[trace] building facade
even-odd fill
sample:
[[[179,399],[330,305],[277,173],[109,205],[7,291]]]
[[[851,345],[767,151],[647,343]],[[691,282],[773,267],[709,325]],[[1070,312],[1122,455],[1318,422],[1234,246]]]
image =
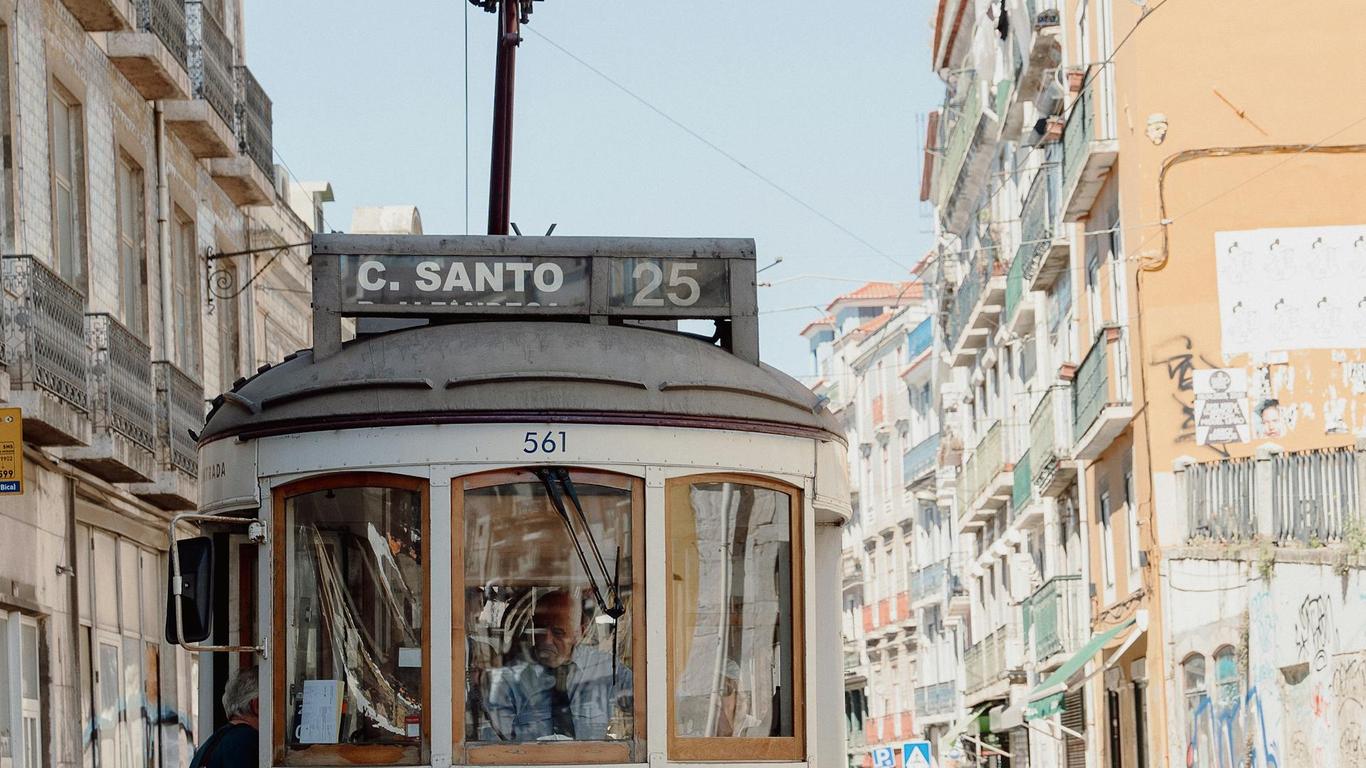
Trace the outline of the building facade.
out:
[[[0,312],[0,408],[22,410],[22,494],[0,494],[0,764],[32,766],[177,766],[187,764],[193,747],[223,716],[210,691],[199,686],[200,663],[228,668],[252,659],[223,655],[198,659],[164,640],[168,529],[173,515],[196,508],[199,483],[213,471],[199,466],[196,442],[208,401],[247,373],[310,344],[306,242],[321,222],[329,186],[291,184],[273,162],[270,99],[245,64],[240,0],[0,0],[0,123],[5,147],[0,196],[3,278]],[[233,557],[219,567],[245,567]]]
[[[933,595],[942,585],[930,584],[923,566],[938,552],[937,543],[918,535],[917,521],[936,508],[935,473],[938,444],[938,413],[933,406],[930,358],[932,324],[923,300],[923,284],[916,282],[870,283],[837,298],[826,308],[830,315],[809,325],[803,332],[812,350],[816,392],[830,399],[832,411],[844,422],[849,441],[854,515],[843,531],[843,627],[847,725],[850,766],[873,765],[876,750],[900,752],[901,744],[918,734],[917,711],[931,687],[916,682],[925,674],[948,674],[941,645],[926,645],[922,630]]]
[[[1228,15],[1208,4],[1098,0],[942,0],[934,8],[932,66],[946,82],[946,99],[933,124],[923,196],[936,204],[939,247],[928,288],[941,320],[935,348],[943,355],[943,440],[960,450],[952,467],[954,522],[970,606],[963,615],[964,668],[962,717],[940,745],[942,756],[999,765],[1134,766],[1351,765],[1361,763],[1363,634],[1360,436],[1366,435],[1361,385],[1363,273],[1354,258],[1365,253],[1366,125],[1324,78],[1307,78],[1278,62],[1313,59],[1349,71],[1366,71],[1366,54],[1350,43],[1366,30],[1347,2]]]

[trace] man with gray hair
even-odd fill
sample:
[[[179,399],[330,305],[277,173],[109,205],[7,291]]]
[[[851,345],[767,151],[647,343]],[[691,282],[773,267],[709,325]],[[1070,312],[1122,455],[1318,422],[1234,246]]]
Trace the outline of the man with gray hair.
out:
[[[230,678],[221,700],[229,722],[217,731],[197,750],[189,768],[234,768],[256,764],[258,759],[259,699],[257,675],[255,668],[241,668]]]

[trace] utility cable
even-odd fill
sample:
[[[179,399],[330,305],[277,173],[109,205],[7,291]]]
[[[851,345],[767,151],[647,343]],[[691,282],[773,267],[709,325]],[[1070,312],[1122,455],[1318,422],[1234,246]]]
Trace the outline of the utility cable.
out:
[[[744,161],[655,105],[642,96],[534,28],[528,26],[526,29],[568,57],[631,98],[763,183],[884,259],[910,273],[909,267],[852,230],[779,184]]]

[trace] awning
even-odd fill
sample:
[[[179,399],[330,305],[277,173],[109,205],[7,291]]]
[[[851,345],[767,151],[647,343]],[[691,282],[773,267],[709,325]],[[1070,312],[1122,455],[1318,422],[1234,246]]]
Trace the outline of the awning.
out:
[[[1063,696],[1067,690],[1067,680],[1080,670],[1106,645],[1122,632],[1134,624],[1137,617],[1132,617],[1109,629],[1094,636],[1069,659],[1030,692],[1026,709],[1025,716],[1030,719],[1049,717],[1060,710]]]
[[[984,705],[971,710],[968,714],[953,725],[940,740],[941,753],[945,753],[954,746],[959,739],[967,730],[981,715],[986,708]]]

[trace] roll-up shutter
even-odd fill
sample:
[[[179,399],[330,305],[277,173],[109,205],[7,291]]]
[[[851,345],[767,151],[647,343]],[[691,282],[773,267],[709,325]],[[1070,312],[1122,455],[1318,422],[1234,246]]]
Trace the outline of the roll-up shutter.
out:
[[[1074,690],[1067,693],[1064,697],[1061,721],[1063,726],[1079,733],[1085,733],[1085,717],[1084,696],[1082,690]],[[1086,759],[1086,742],[1064,732],[1066,763],[1066,768],[1087,768]]]

